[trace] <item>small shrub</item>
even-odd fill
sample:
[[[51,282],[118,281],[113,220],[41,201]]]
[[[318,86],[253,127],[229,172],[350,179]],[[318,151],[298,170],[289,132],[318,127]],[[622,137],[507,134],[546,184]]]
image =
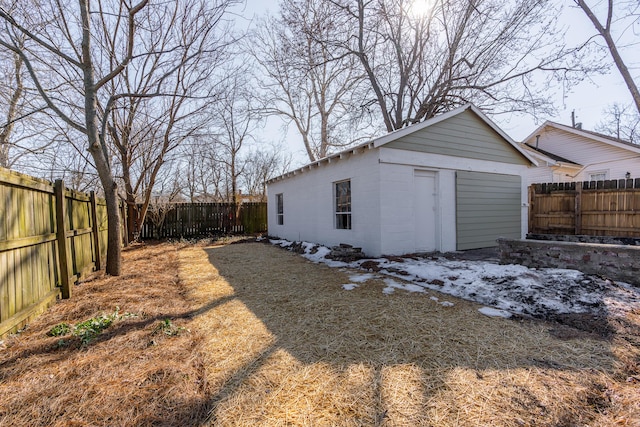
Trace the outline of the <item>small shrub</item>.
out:
[[[61,323],[57,325],[56,325],[52,328],[51,328],[47,334],[47,335],[55,337],[68,335],[71,331],[71,327],[69,324],[65,323]]]
[[[119,318],[118,309],[110,315],[100,315],[75,325],[74,331],[74,335],[80,337],[82,344],[87,344],[91,341],[103,331],[109,327],[113,322]]]
[[[170,336],[176,336],[180,334],[186,328],[175,326],[169,318],[165,318],[165,319],[159,322],[156,326],[153,332],[154,334],[161,333]]]
[[[131,317],[136,315],[127,313],[123,316],[119,315],[119,309],[118,306],[112,314],[104,314],[97,316],[76,324],[77,325],[70,325],[66,323],[61,323],[53,327],[48,333],[49,336],[63,336],[71,334],[76,337],[79,337],[82,344],[86,345],[90,342],[104,330],[123,317]],[[66,341],[61,339],[58,343],[58,347],[66,346]]]

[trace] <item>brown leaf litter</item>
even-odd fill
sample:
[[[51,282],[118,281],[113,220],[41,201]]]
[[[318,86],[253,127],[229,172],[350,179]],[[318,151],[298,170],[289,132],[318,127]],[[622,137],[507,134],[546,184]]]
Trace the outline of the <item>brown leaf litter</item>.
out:
[[[20,334],[9,337],[0,353],[0,425],[88,425],[345,426],[567,426],[640,426],[640,383],[629,379],[640,375],[640,313],[633,313],[624,319],[602,319],[613,332],[606,337],[595,334],[569,334],[572,323],[565,322],[559,335],[557,323],[485,317],[477,311],[478,304],[446,296],[456,304],[447,308],[430,299],[436,292],[424,295],[402,292],[382,296],[383,283],[375,278],[348,292],[341,287],[353,272],[314,264],[297,255],[269,245],[244,243],[215,246],[141,245],[125,251],[124,274],[119,277],[98,277],[77,287],[73,299],[59,302]],[[46,334],[62,322],[73,325],[99,315],[114,313],[117,307],[120,318],[85,345],[72,336],[53,337]]]

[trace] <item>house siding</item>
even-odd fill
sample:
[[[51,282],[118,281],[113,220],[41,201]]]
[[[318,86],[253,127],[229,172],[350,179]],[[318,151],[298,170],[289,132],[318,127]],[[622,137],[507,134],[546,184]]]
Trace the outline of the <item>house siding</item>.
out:
[[[402,137],[385,145],[386,147],[412,151],[437,154],[483,160],[523,165],[530,164],[525,157],[503,140],[501,136],[472,112],[468,110],[453,117],[424,129]]]
[[[542,183],[563,182],[561,177],[556,175],[551,167],[547,166],[546,162],[538,161],[542,166],[529,168],[526,174],[526,180],[528,185],[535,183]]]
[[[527,186],[536,183],[557,183],[562,182],[583,181],[582,176],[585,174],[581,172],[577,174],[576,168],[556,167],[548,166],[546,162],[538,160],[541,166],[529,168],[524,176]]]
[[[521,204],[522,200],[521,176],[478,172],[458,171],[456,175],[457,239],[457,250],[463,250],[477,248],[498,246],[496,240],[499,237],[520,239],[522,232]]]
[[[561,171],[557,173],[548,167],[532,168],[527,175],[527,183],[587,181],[592,173],[604,172],[607,179],[623,179],[628,171],[633,178],[640,177],[640,153],[638,153],[601,142],[546,125],[539,133],[538,147],[553,154],[563,157],[581,165],[581,170],[569,172]],[[536,145],[535,136],[525,142],[532,146]]]
[[[640,177],[640,156],[633,159],[628,159],[608,162],[606,165],[600,164],[592,164],[585,168],[584,171],[572,180],[585,181],[590,180],[590,175],[596,173],[605,173],[607,179],[622,179],[626,178],[626,173],[629,172],[632,178],[636,178]]]

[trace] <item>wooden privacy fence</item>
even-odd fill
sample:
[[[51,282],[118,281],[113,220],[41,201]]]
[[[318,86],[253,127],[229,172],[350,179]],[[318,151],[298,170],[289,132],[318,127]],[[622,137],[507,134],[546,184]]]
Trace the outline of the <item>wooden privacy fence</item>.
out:
[[[87,194],[66,189],[62,181],[50,182],[0,168],[0,255],[0,336],[15,330],[43,311],[60,296],[67,298],[71,297],[73,286],[82,275],[102,267],[107,245],[107,225],[106,204],[93,193]]]
[[[529,232],[539,234],[559,234],[628,237],[640,237],[640,178],[615,180],[544,184],[534,184],[529,187]]]
[[[144,239],[157,238],[175,238],[208,236],[218,234],[249,234],[267,231],[267,203],[245,203],[237,205],[232,203],[179,203],[171,204],[151,206],[140,232],[140,237]]]

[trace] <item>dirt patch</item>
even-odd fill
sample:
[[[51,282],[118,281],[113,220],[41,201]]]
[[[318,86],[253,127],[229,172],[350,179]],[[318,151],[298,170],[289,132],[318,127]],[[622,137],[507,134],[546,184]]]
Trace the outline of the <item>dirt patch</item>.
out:
[[[450,252],[442,254],[445,258],[452,260],[459,260],[482,261],[490,261],[499,262],[500,258],[500,253],[499,248],[495,247],[488,248],[474,249],[463,251]]]
[[[615,330],[609,323],[605,317],[596,315],[580,313],[549,316],[549,320],[557,324],[549,331],[555,336],[562,339],[570,339],[580,337],[595,337],[603,339],[609,339],[615,334]]]
[[[139,426],[154,425],[277,426],[281,425],[354,426],[509,426],[638,425],[640,410],[638,395],[640,316],[635,313],[624,319],[603,319],[613,330],[606,341],[586,334],[568,340],[556,338],[548,331],[559,323],[491,318],[477,312],[479,305],[431,291],[421,294],[396,291],[384,296],[385,281],[372,278],[349,292],[342,287],[357,271],[316,265],[293,253],[256,242],[204,248],[185,245],[144,245],[125,252],[124,273],[122,277],[99,277],[76,288],[73,299],[59,303],[21,334],[8,338],[0,352],[0,425],[108,425]],[[84,344],[72,335],[48,336],[53,327],[65,323],[74,327],[87,320],[114,313],[117,307],[119,318]],[[453,300],[454,306],[443,306],[431,297]]]

